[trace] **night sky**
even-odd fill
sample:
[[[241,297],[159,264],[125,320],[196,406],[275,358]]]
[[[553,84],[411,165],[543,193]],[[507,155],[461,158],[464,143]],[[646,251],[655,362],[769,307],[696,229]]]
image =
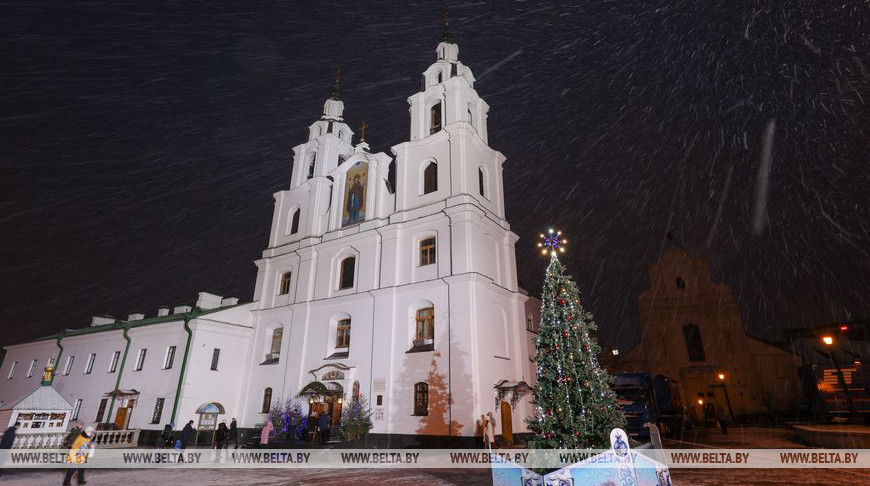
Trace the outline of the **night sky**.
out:
[[[506,155],[504,178],[509,222],[520,237],[517,247],[520,284],[537,292],[546,262],[536,252],[536,234],[553,224],[565,230],[571,245],[563,260],[584,293],[584,303],[595,315],[605,344],[622,347],[634,341],[638,326],[636,296],[648,283],[644,265],[655,261],[669,240],[710,261],[716,280],[733,286],[750,333],[776,340],[782,329],[870,317],[870,112],[870,28],[867,2],[678,0],[672,1],[601,0],[590,2],[449,2],[451,26],[463,62],[476,73],[476,89],[489,104],[490,145]],[[87,324],[91,315],[155,314],[159,305],[192,303],[201,289],[251,300],[256,272],[253,263],[267,243],[275,192],[289,187],[293,146],[306,140],[308,125],[319,117],[337,66],[342,66],[345,118],[354,130],[365,120],[373,151],[385,151],[408,138],[408,96],[417,91],[420,73],[434,62],[445,2],[239,2],[33,1],[0,5],[0,343],[12,343]]]

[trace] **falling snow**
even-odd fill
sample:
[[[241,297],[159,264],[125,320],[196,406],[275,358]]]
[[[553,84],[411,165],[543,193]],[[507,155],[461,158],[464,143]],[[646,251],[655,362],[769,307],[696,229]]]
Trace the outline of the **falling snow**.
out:
[[[866,2],[726,1],[690,0],[639,2],[603,0],[594,2],[451,2],[451,23],[462,61],[480,75],[476,88],[489,105],[490,144],[507,156],[504,174],[508,218],[516,234],[521,284],[536,292],[546,262],[538,257],[535,236],[551,224],[573,236],[565,260],[600,323],[602,341],[619,346],[630,344],[637,330],[636,295],[648,284],[644,269],[670,243],[710,260],[715,279],[733,286],[750,333],[776,339],[782,329],[870,316],[870,172],[868,168],[868,56],[870,40]],[[365,120],[372,149],[385,151],[408,137],[407,97],[417,90],[419,73],[433,61],[443,2],[261,2],[252,4],[196,1],[169,3],[94,0],[17,2],[0,6],[0,142],[0,291],[4,343],[86,324],[90,314],[153,313],[160,304],[180,304],[202,289],[249,299],[253,292],[254,261],[267,243],[274,192],[288,187],[292,147],[304,140],[307,125],[317,118],[337,66],[342,66],[346,116],[354,128]]]

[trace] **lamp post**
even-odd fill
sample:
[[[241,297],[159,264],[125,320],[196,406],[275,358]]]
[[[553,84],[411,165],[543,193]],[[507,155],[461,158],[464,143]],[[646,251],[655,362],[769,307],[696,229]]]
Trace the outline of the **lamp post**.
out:
[[[726,382],[725,384],[726,373],[720,372],[717,376],[720,381],[720,384],[714,386],[722,386],[726,402],[728,408],[729,416],[733,423],[734,419],[735,420],[729,396],[727,391]]]
[[[849,412],[849,422],[853,422],[856,418],[856,414],[853,401],[848,389],[844,375],[841,368],[834,349],[833,349],[835,341],[831,335],[824,335],[821,339],[827,350],[827,354],[829,355],[837,373],[838,382],[842,388],[844,395],[846,399]]]

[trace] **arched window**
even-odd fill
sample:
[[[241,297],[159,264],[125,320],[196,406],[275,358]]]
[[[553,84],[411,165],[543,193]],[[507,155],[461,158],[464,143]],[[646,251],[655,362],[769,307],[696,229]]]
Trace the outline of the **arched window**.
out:
[[[428,307],[417,310],[415,321],[415,333],[414,346],[422,346],[428,344],[433,344],[434,340],[434,307]]]
[[[419,266],[423,266],[433,264],[436,262],[436,237],[429,237],[420,241],[419,252]]]
[[[423,175],[423,194],[428,194],[437,191],[438,187],[437,174],[437,163],[431,162],[425,167]]]
[[[482,168],[479,168],[478,180],[479,184],[479,192],[481,196],[485,197],[485,176]]]
[[[472,104],[468,104],[467,107],[467,117],[468,123],[473,125],[473,117],[471,105]]]
[[[349,256],[341,261],[340,267],[339,290],[351,288],[354,286],[355,270],[355,256]]]
[[[686,288],[686,284],[684,280],[680,277],[677,277],[675,283],[677,289],[682,290]]]
[[[307,178],[310,179],[314,177],[315,170],[316,166],[316,155],[312,154],[309,161]]]
[[[688,324],[683,326],[683,332],[686,346],[688,352],[689,360],[695,362],[701,362],[706,361],[704,348],[699,327],[694,324]]]
[[[272,333],[270,352],[272,358],[277,358],[280,354],[281,346],[283,335],[283,327],[279,327],[274,329]]]
[[[441,103],[439,102],[432,106],[430,110],[430,134],[433,134],[441,130],[442,126],[442,116]]]
[[[437,77],[437,82],[439,83],[443,82],[443,72],[440,72],[439,70]]]
[[[285,272],[281,277],[279,288],[279,295],[285,295],[289,293],[290,289],[290,285],[292,274],[292,272]]]
[[[264,391],[261,413],[268,413],[270,412],[272,397],[272,387],[267,387]]]
[[[351,319],[342,319],[337,322],[335,349],[345,349],[349,348],[350,341],[351,335]]]
[[[291,219],[291,225],[290,234],[296,234],[299,228],[300,214],[301,212],[299,208],[296,208],[293,212]]]
[[[414,385],[414,415],[419,416],[424,416],[428,415],[428,404],[429,400],[428,393],[428,384],[424,382],[419,382]]]

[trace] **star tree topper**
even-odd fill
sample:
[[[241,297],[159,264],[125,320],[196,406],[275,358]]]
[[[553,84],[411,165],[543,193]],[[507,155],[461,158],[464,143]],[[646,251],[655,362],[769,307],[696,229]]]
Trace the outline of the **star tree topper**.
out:
[[[546,234],[540,234],[541,241],[538,243],[538,247],[542,249],[542,254],[546,256],[547,255],[555,256],[559,252],[564,252],[566,243],[568,241],[561,236],[561,232],[550,228]]]

